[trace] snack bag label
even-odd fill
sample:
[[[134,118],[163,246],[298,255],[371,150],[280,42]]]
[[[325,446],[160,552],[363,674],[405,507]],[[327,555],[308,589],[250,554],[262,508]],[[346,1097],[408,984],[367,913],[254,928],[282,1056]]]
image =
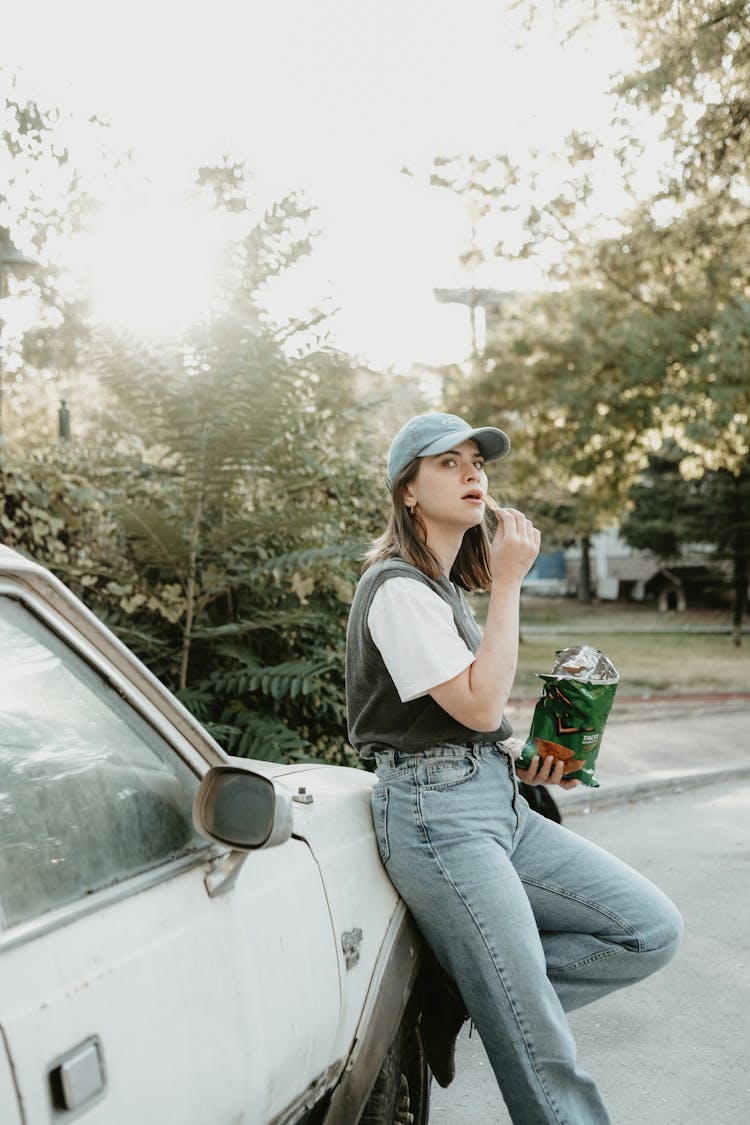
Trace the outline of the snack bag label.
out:
[[[529,734],[516,764],[522,769],[528,768],[535,756],[546,757],[551,756],[566,763],[563,776],[566,780],[576,778],[589,787],[600,787],[594,776],[594,768],[606,722],[614,700],[617,682],[582,681],[557,675],[538,674],[544,682],[541,696],[536,703]]]

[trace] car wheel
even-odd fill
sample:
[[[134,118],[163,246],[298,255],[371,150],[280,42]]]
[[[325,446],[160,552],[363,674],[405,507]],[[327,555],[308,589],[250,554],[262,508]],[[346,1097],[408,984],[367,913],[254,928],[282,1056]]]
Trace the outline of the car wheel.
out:
[[[402,1024],[386,1055],[371,1093],[358,1125],[426,1125],[429,1113],[429,1098],[431,1077],[424,1053],[419,1024],[411,1021]]]

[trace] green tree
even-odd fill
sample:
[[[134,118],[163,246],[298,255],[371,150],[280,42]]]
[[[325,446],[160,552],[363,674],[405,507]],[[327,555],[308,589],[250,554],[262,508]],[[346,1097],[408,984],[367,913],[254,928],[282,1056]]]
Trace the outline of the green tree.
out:
[[[748,589],[745,502],[750,455],[748,403],[750,396],[750,288],[748,281],[750,234],[747,207],[750,170],[750,4],[704,0],[689,5],[656,0],[614,5],[640,47],[640,67],[619,84],[622,101],[659,115],[673,157],[664,167],[659,194],[636,210],[623,237],[600,244],[593,267],[607,283],[650,312],[659,323],[669,320],[678,327],[663,375],[660,409],[663,429],[687,454],[682,469],[693,481],[690,496],[717,505],[710,518],[707,510],[708,541],[733,561],[735,596],[735,638],[738,644]]]
[[[658,434],[658,412],[665,357],[673,345],[672,326],[630,303],[614,290],[581,287],[527,301],[506,322],[485,359],[482,370],[454,385],[454,406],[485,422],[505,425],[513,442],[513,457],[497,469],[515,503],[524,505],[540,523],[547,543],[563,545],[576,541],[582,550],[582,570],[578,587],[580,600],[590,600],[588,549],[593,533],[616,522],[625,507],[628,491],[646,462],[646,452]]]
[[[542,202],[535,155],[522,171],[506,158],[438,158],[432,182],[466,200],[476,218],[467,260],[482,265],[493,255],[507,261],[528,257],[552,241],[567,258],[556,270],[566,287],[545,295],[505,301],[503,324],[493,325],[483,357],[475,355],[469,379],[462,370],[445,373],[448,404],[488,423],[503,422],[515,437],[513,459],[499,472],[511,485],[515,503],[526,505],[544,529],[546,542],[581,545],[582,562],[578,590],[580,600],[591,601],[589,550],[593,532],[616,521],[629,487],[645,461],[640,435],[644,427],[644,400],[654,400],[653,377],[661,357],[653,338],[666,332],[652,325],[641,306],[632,307],[628,296],[602,283],[589,267],[582,248],[590,243],[593,218],[575,226],[593,196],[591,166],[600,147],[595,139],[573,131],[556,159],[565,181],[553,199]],[[570,265],[574,248],[579,247],[587,269]]]
[[[124,539],[120,533],[106,491],[92,483],[92,467],[79,452],[64,446],[50,446],[23,453],[15,451],[6,456],[0,468],[0,541],[50,568],[80,597],[96,604],[100,613],[106,617],[119,611],[123,598],[134,593],[137,575],[126,555]]]
[[[309,247],[306,209],[292,196],[270,209],[235,246],[224,306],[180,341],[147,348],[115,337],[100,341],[96,367],[110,403],[99,425],[111,451],[99,478],[111,496],[141,583],[123,601],[117,625],[154,668],[212,728],[232,752],[265,756],[301,752],[343,760],[345,732],[343,646],[347,611],[364,545],[378,524],[379,474],[358,460],[355,439],[366,418],[354,392],[355,370],[349,360],[316,343],[316,323],[273,326],[258,301],[268,278],[290,267]],[[241,216],[237,170],[229,164],[215,172],[201,170],[201,181]]]
[[[15,243],[38,264],[21,283],[14,279],[13,290],[23,295],[25,309],[31,313],[30,324],[14,339],[6,330],[3,351],[4,394],[3,439],[22,448],[49,442],[55,434],[56,409],[64,388],[84,382],[80,399],[86,401],[92,389],[79,363],[89,337],[86,303],[70,295],[66,282],[65,253],[72,237],[82,230],[97,205],[93,187],[94,172],[84,173],[80,149],[81,126],[72,116],[41,104],[27,93],[18,77],[0,66],[0,227],[8,227]],[[106,151],[104,124],[93,115],[87,122],[87,160],[104,167],[118,167],[119,159]]]
[[[692,476],[693,460],[681,450],[674,448],[650,457],[649,464],[640,481],[631,491],[632,509],[622,524],[621,531],[625,541],[635,548],[650,552],[662,559],[675,559],[690,549],[707,549],[714,558],[730,560],[732,567],[733,609],[733,644],[741,645],[743,624],[747,611],[747,597],[750,578],[750,465],[736,473],[721,469]]]
[[[73,315],[52,318],[22,341],[27,361],[16,386],[17,402],[27,402],[32,377],[68,349],[90,381],[89,425],[65,448],[55,449],[49,431],[36,434],[17,426],[2,482],[0,516],[3,538],[59,572],[214,731],[230,752],[286,759],[295,753],[347,762],[343,658],[346,617],[365,544],[381,527],[385,499],[378,462],[359,456],[358,442],[371,449],[374,425],[354,388],[362,374],[348,359],[325,346],[325,325],[318,314],[277,327],[263,311],[265,287],[310,251],[310,210],[292,195],[258,216],[252,208],[245,168],[226,159],[219,167],[199,170],[196,187],[231,214],[236,234],[227,259],[223,301],[184,338],[150,344],[88,330],[83,309],[81,333]],[[9,129],[16,177],[46,155],[55,130],[31,105],[28,125]]]
[[[662,138],[672,156],[663,166],[659,191],[622,220],[622,235],[599,242],[589,259],[588,278],[618,291],[631,302],[678,327],[663,375],[664,401],[676,426],[686,426],[694,455],[703,457],[706,468],[740,472],[750,445],[747,408],[750,385],[748,362],[750,229],[746,198],[750,181],[750,8],[747,3],[701,0],[691,5],[660,0],[630,0],[613,5],[638,46],[641,65],[618,84],[622,104],[651,111],[662,123]],[[630,146],[636,154],[642,147],[636,135]],[[584,269],[580,258],[573,264],[579,277]]]
[[[627,490],[664,435],[689,453],[691,475],[724,471],[740,481],[748,465],[750,376],[748,361],[750,229],[747,216],[749,123],[750,6],[701,0],[692,6],[667,0],[623,0],[612,5],[640,49],[639,69],[619,82],[619,127],[632,129],[618,149],[626,179],[644,156],[644,141],[627,110],[645,108],[659,117],[667,152],[657,193],[616,218],[616,233],[601,238],[584,218],[592,184],[587,170],[597,154],[597,143],[569,145],[571,163],[581,165],[582,176],[545,204],[535,201],[527,210],[525,255],[554,239],[567,249],[556,275],[562,289],[521,312],[473,380],[459,391],[486,420],[505,412],[533,453],[526,477],[530,488],[543,496],[556,475],[561,489],[591,503],[567,508],[571,522],[609,520],[621,511]],[[731,528],[734,508],[723,513]]]

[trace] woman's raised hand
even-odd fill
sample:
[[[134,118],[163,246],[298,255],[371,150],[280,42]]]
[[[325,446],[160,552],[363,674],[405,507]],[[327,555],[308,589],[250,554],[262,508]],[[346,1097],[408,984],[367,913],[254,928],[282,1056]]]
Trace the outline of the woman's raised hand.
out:
[[[493,574],[500,578],[516,578],[520,581],[528,573],[539,553],[540,547],[541,533],[525,515],[518,510],[496,506],[492,508],[498,519],[498,528],[491,547],[491,559]]]

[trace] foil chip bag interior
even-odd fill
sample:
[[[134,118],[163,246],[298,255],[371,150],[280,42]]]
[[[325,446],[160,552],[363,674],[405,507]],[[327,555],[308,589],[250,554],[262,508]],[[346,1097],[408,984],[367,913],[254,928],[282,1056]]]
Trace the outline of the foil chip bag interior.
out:
[[[535,706],[530,731],[516,764],[521,769],[528,769],[534,757],[552,757],[565,762],[563,776],[565,780],[576,779],[589,787],[599,787],[594,770],[606,723],[614,700],[619,674],[605,654],[588,644],[557,651],[551,674],[536,673],[544,682],[541,695]]]

